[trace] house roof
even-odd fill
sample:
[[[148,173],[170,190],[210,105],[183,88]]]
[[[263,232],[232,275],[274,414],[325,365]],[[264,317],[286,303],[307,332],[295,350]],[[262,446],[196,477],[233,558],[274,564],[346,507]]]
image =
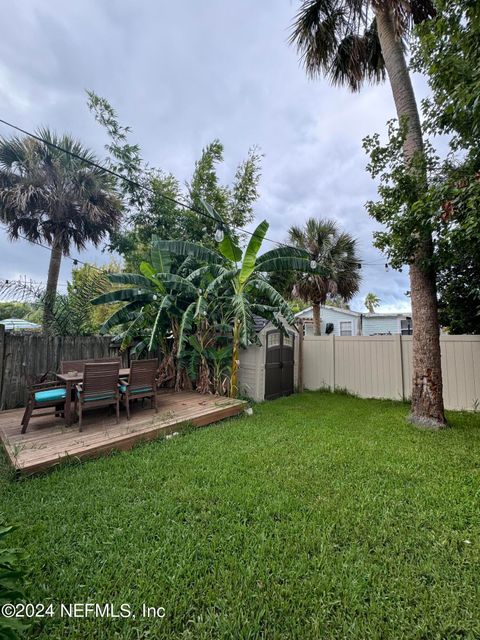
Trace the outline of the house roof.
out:
[[[41,325],[27,321],[23,319],[13,318],[9,318],[0,320],[0,324],[3,324],[5,326],[5,330],[34,330],[41,329]]]
[[[270,321],[258,315],[253,314],[254,328],[256,333],[259,333],[269,322]]]
[[[385,317],[392,318],[398,318],[411,317],[411,311],[406,311],[408,312],[394,313],[366,313],[362,315],[366,318],[380,318]]]
[[[365,318],[398,318],[411,317],[411,311],[403,312],[394,312],[364,313],[332,306],[330,305],[322,305],[321,309],[327,308],[331,311],[356,317],[362,316]],[[309,315],[313,311],[311,306],[295,314],[295,316],[301,318]]]
[[[254,314],[253,313],[254,327],[256,333],[260,333],[266,326],[270,325],[274,326],[271,321],[258,315]],[[290,327],[298,331],[298,328],[294,325],[290,325],[281,315],[279,318],[283,323],[286,328]]]
[[[328,305],[322,305],[321,309],[327,307],[331,311],[336,312],[344,314],[351,315],[355,317],[360,317],[361,313],[353,311],[348,309],[344,309]],[[311,306],[295,314],[295,317],[303,317],[313,310]]]

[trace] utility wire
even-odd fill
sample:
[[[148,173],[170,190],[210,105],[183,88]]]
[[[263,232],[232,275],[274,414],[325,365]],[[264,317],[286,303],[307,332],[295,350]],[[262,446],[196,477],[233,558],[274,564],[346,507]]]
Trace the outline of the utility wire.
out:
[[[144,190],[154,195],[159,196],[175,205],[197,214],[215,222],[218,226],[219,221],[213,216],[208,213],[161,192],[156,191],[149,186],[138,182],[111,169],[64,148],[33,133],[19,126],[0,118],[1,123],[23,134],[48,146],[56,149],[104,172],[111,175],[116,178],[127,182],[131,185]],[[272,239],[265,236],[264,239],[280,247],[295,248],[290,245]],[[229,225],[231,228],[253,237],[257,235],[255,232],[251,232],[241,227]],[[32,243],[50,250],[50,247],[39,242],[31,240],[25,236],[18,234],[22,238]],[[78,259],[74,259],[69,256],[65,256],[75,262],[84,265],[88,264]],[[355,263],[368,265],[370,264],[357,259]],[[92,268],[99,268],[91,264]]]

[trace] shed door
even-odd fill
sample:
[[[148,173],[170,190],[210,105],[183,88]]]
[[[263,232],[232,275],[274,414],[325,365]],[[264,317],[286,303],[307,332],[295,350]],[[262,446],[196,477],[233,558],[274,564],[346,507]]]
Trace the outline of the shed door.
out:
[[[275,330],[266,333],[266,351],[265,374],[265,400],[273,399],[292,394],[294,387],[294,334],[289,332],[287,336],[283,335],[280,331]]]

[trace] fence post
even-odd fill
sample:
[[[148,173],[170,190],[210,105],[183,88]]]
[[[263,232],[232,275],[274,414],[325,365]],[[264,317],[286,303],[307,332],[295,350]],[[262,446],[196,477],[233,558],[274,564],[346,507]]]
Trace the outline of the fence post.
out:
[[[335,391],[336,382],[335,381],[335,336],[332,332],[331,337],[331,376],[330,385],[331,391]]]
[[[297,367],[298,374],[297,381],[298,393],[302,393],[304,390],[304,378],[303,374],[304,362],[304,324],[303,319],[298,319],[297,323],[298,337],[298,362]]]
[[[403,388],[404,390],[403,372],[402,345],[401,338],[401,334],[394,334],[393,337],[394,338],[393,345],[393,360],[395,375],[395,387],[397,391],[397,397],[398,395],[403,402],[404,398]]]
[[[5,326],[2,324],[0,324],[0,410],[3,409],[2,402],[3,379],[4,373],[4,367],[5,345]]]

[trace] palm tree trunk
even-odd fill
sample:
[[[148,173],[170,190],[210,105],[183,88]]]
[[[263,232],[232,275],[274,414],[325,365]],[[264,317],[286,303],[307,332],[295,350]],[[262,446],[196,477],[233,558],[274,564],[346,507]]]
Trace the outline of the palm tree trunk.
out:
[[[314,335],[316,336],[320,336],[321,334],[321,327],[320,308],[320,304],[318,303],[313,303],[312,306],[313,319],[313,323]]]
[[[62,255],[62,250],[59,237],[56,237],[53,242],[51,252],[44,303],[43,318],[43,331],[47,333],[51,333],[54,317],[54,307],[58,284]]]
[[[433,243],[431,236],[423,239],[411,260],[410,273],[413,331],[412,348],[412,365],[413,373],[412,388],[411,421],[422,426],[442,427],[446,425],[443,402],[440,348],[436,287],[436,275],[433,268],[420,268],[423,261],[430,262],[433,255]],[[411,162],[414,155],[423,151],[423,141],[419,115],[415,97],[401,41],[396,36],[391,11],[376,9],[378,34],[399,120],[408,118],[408,129],[404,147],[404,157],[407,165]]]

